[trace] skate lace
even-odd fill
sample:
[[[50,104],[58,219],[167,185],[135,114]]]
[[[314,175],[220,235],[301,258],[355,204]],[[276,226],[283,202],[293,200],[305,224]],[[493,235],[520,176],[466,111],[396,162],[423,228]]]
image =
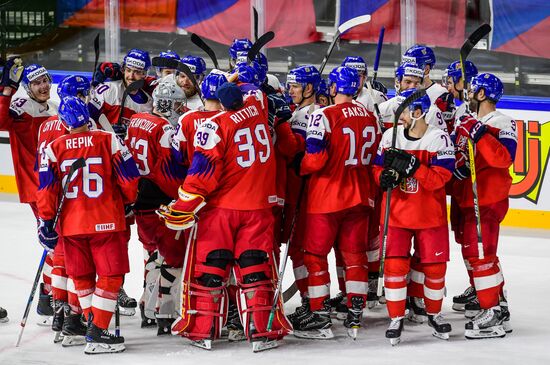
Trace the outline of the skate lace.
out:
[[[472,320],[472,321],[474,324],[478,324],[486,322],[491,319],[494,315],[494,313],[492,309],[486,309],[488,310],[483,310],[475,316]]]
[[[401,319],[404,317],[398,317],[396,318],[391,320],[391,322],[388,328],[388,330],[398,330],[400,327]]]

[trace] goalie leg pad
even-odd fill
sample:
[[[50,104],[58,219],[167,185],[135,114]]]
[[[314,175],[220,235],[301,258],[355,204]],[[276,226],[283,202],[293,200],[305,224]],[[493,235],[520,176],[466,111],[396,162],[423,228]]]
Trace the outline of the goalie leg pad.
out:
[[[161,268],[160,284],[159,289],[160,303],[157,318],[173,318],[177,317],[176,312],[176,306],[177,298],[176,296],[178,284],[178,280],[181,276],[182,268],[175,268],[165,265],[164,264]]]

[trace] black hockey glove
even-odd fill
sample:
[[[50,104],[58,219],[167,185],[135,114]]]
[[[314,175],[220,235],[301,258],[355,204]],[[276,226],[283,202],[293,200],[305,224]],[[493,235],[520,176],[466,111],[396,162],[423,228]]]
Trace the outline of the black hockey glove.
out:
[[[376,90],[384,94],[385,95],[387,95],[387,88],[380,82],[376,80],[371,80],[371,86],[373,90]]]
[[[380,179],[380,186],[383,190],[392,189],[393,189],[399,185],[400,181],[400,177],[398,172],[391,168],[386,168],[381,172]]]
[[[420,162],[417,157],[409,153],[402,150],[396,149],[388,149],[384,154],[384,167],[390,167],[398,172],[401,176],[406,177],[413,176],[416,171],[420,166]]]
[[[292,115],[290,108],[283,97],[279,95],[275,94],[267,95],[268,101],[268,108],[269,112],[274,114],[277,119],[275,122],[277,124],[281,123],[290,119]]]
[[[92,86],[96,87],[95,86],[108,80],[113,81],[122,80],[123,76],[120,65],[117,63],[107,62],[103,62],[97,67],[96,72],[94,76],[94,80],[92,80]]]

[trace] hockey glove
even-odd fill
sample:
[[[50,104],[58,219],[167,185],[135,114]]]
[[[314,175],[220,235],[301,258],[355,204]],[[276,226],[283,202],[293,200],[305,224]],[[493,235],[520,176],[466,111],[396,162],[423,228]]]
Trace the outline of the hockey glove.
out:
[[[268,108],[269,112],[274,114],[276,118],[276,122],[275,126],[281,123],[290,119],[292,115],[290,108],[283,97],[276,94],[272,94],[267,96],[268,100]]]
[[[92,86],[96,87],[95,86],[108,80],[114,81],[121,80],[123,77],[120,65],[118,63],[102,62],[98,67],[94,76],[94,80],[92,80]]]
[[[463,180],[469,178],[471,174],[469,160],[468,156],[465,152],[461,151],[457,151],[455,155],[456,159],[455,164],[455,169],[453,173],[454,177],[458,180]]]
[[[376,90],[384,94],[385,95],[387,95],[387,88],[380,82],[376,80],[371,80],[371,86],[373,90]]]
[[[392,189],[393,189],[399,185],[400,181],[400,177],[398,172],[391,168],[386,168],[381,172],[380,179],[380,186],[383,190]]]
[[[170,229],[175,230],[184,230],[190,228],[195,224],[196,218],[196,213],[206,204],[204,201],[204,197],[200,195],[187,192],[180,187],[178,191],[179,199],[172,202],[167,206],[161,205],[159,209],[155,212],[165,221],[165,225]]]
[[[443,93],[436,99],[435,104],[441,112],[443,120],[445,121],[448,127],[453,125],[454,121],[454,116],[456,109],[453,95],[450,93]]]
[[[413,176],[416,171],[420,166],[420,162],[417,157],[409,153],[402,150],[396,149],[388,149],[384,154],[384,165],[386,168],[389,167],[397,171],[400,175],[404,177],[408,177]]]
[[[5,87],[10,87],[14,89],[14,93],[18,89],[24,68],[21,58],[17,57],[10,57],[4,66],[2,76],[0,82],[0,86]]]
[[[54,250],[57,244],[58,240],[58,236],[57,232],[53,228],[53,220],[44,220],[40,219],[38,230],[38,234],[40,243],[43,247],[45,249],[50,252]]]
[[[123,141],[124,141],[126,136],[127,130],[127,125],[126,125],[123,123],[119,124],[113,124],[112,126],[113,130],[118,137]]]
[[[479,140],[485,133],[487,129],[486,125],[485,125],[469,114],[466,114],[460,117],[460,122],[457,128],[459,134],[468,135],[472,139],[474,143],[477,143]]]

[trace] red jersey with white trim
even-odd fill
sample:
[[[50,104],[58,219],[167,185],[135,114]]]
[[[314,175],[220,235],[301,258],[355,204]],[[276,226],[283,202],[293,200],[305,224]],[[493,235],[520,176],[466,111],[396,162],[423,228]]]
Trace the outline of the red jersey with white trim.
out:
[[[259,91],[248,94],[244,101],[244,106],[236,111],[225,111],[203,122],[196,131],[194,143],[195,149],[193,159],[183,186],[185,191],[205,196],[207,204],[217,207],[239,210],[258,210],[272,207],[277,201],[275,182],[276,163],[273,151],[273,143],[269,132],[267,108],[263,94]]]
[[[66,182],[70,166],[80,157],[85,159],[87,165],[75,173],[74,177],[69,183],[64,205],[59,220],[59,224],[62,236],[122,231],[126,230],[124,205],[135,201],[137,190],[137,180],[139,173],[132,155],[113,133],[95,130],[61,136],[48,145],[45,150],[46,160],[39,168],[40,187],[37,193],[39,216],[45,220],[54,219],[62,191],[62,183]]]
[[[411,138],[400,124],[397,131],[396,147],[416,156],[420,162],[420,166],[413,176],[403,180],[399,186],[392,191],[389,226],[411,229],[422,229],[442,226],[447,224],[447,218],[445,184],[451,179],[454,168],[455,158],[454,146],[449,136],[444,132],[436,127],[429,125],[424,135],[420,138]],[[383,168],[384,152],[391,147],[393,128],[389,128],[384,134],[378,150],[375,162],[375,176],[377,183]],[[382,203],[381,224],[384,224],[385,204]],[[385,193],[382,202],[386,200]]]
[[[50,100],[44,103],[39,103],[31,98],[23,98],[19,97],[12,99],[6,96],[0,96],[0,130],[8,131],[16,181],[20,201],[23,203],[31,203],[36,201],[36,194],[38,187],[38,177],[35,169],[36,165],[37,147],[38,135],[40,126],[44,121],[57,113],[58,104]]]
[[[314,112],[309,119],[306,141],[306,152],[301,165],[301,175],[311,175],[308,181],[307,213],[325,213],[336,212],[362,204],[367,206],[374,207],[375,195],[376,191],[372,177],[371,165],[381,136],[381,132],[375,117],[360,103],[354,101],[325,107]]]
[[[489,205],[508,198],[512,182],[509,169],[515,158],[517,143],[517,130],[515,120],[499,111],[493,111],[479,120],[487,126],[487,131],[476,143],[475,165],[476,169],[479,205]],[[461,207],[473,207],[473,196],[471,178],[461,180],[453,180],[452,193]],[[462,144],[457,140],[457,145]]]
[[[91,118],[98,123],[99,126],[103,125],[108,122],[110,124],[117,124],[121,108],[123,94],[125,89],[123,80],[118,80],[100,84],[91,91],[91,97],[88,106]],[[152,111],[152,100],[151,96],[141,89],[134,95],[129,94],[126,99],[122,115],[122,123],[127,125],[133,114]]]
[[[185,170],[181,162],[176,159],[176,155],[172,153],[174,127],[164,118],[148,113],[139,113],[133,115],[128,125],[127,133],[125,142],[133,156],[137,164],[138,170],[141,176],[150,180],[156,184],[165,194],[175,200],[178,195],[178,189],[185,177]]]
[[[190,110],[182,115],[179,119],[178,124],[174,139],[180,146],[180,151],[182,152],[185,163],[190,166],[192,161],[193,155],[195,149],[194,144],[194,137],[197,129],[203,122],[221,112],[220,111]]]

